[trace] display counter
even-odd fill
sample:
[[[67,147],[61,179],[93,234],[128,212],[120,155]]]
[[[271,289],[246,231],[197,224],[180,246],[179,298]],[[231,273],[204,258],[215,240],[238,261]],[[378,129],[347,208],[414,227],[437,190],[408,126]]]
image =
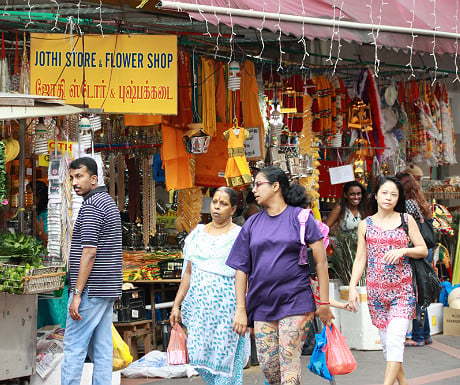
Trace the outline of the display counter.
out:
[[[36,350],[37,326],[37,295],[16,295],[4,293],[0,293],[0,312],[1,316],[0,339],[0,381],[20,377],[30,376],[35,372]]]

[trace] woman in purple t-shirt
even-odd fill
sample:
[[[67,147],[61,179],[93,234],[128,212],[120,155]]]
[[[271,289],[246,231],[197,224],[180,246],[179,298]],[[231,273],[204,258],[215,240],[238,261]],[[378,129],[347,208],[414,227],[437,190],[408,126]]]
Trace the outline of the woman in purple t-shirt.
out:
[[[300,384],[301,371],[300,362],[302,340],[314,317],[316,308],[310,286],[309,265],[298,265],[301,244],[299,238],[300,225],[298,215],[301,209],[306,203],[305,188],[296,184],[290,184],[285,172],[277,167],[266,167],[258,172],[255,178],[253,190],[258,205],[265,206],[265,210],[250,217],[244,225],[234,244],[226,263],[237,271],[235,280],[237,306],[232,328],[239,334],[244,334],[249,326],[254,326],[258,356],[265,376],[270,385],[281,384]],[[324,323],[329,324],[333,318],[329,305],[327,258],[321,232],[311,213],[306,224],[305,241],[313,251],[320,288],[320,305],[316,313]]]

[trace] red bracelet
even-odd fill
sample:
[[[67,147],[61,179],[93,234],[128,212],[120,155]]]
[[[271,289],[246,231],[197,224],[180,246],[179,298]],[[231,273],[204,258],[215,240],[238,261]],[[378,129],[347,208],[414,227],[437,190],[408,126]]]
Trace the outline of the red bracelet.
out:
[[[319,302],[320,307],[322,305],[330,305],[330,302]]]

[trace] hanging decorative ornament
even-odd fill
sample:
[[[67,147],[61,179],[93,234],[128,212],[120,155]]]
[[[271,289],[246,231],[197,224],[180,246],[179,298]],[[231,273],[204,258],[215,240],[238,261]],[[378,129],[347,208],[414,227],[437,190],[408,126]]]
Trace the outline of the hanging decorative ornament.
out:
[[[228,89],[232,91],[235,91],[240,90],[241,78],[239,75],[240,69],[239,63],[235,61],[231,61],[228,67],[229,74],[228,81]]]
[[[114,201],[115,203],[116,201],[116,193],[115,189],[116,183],[116,174],[115,169],[116,159],[116,155],[112,154],[111,154],[109,162],[110,162],[109,171],[109,193]]]
[[[79,125],[79,129],[80,133],[79,138],[80,153],[83,154],[90,148],[92,143],[91,126],[90,120],[86,117],[82,117],[80,120]]]
[[[28,57],[27,55],[26,34],[24,33],[23,55],[22,58],[20,74],[20,87],[19,92],[25,94],[29,94],[30,92],[30,70]]]
[[[40,116],[38,124],[35,127],[35,134],[34,153],[36,154],[40,154],[44,155],[48,153],[48,130],[45,124],[44,123],[44,118]]]
[[[2,31],[2,43],[1,47],[0,64],[0,92],[9,92],[10,90],[10,82],[9,71],[8,62],[6,57],[4,41],[4,35]]]
[[[16,44],[15,48],[14,65],[14,71],[11,80],[11,90],[17,92],[19,92],[20,86],[20,59],[19,54],[18,39],[17,32],[16,34]]]
[[[123,154],[119,154],[117,158],[117,180],[118,204],[118,208],[120,212],[124,212],[125,210],[125,157]]]

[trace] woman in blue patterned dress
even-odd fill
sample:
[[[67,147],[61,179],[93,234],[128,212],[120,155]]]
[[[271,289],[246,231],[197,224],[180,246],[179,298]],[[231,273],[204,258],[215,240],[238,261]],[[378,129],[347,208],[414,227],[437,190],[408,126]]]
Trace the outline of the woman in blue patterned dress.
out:
[[[188,336],[187,345],[190,361],[190,365],[194,367],[208,385],[235,385],[242,384],[244,362],[249,353],[249,340],[247,336],[240,336],[231,329],[236,308],[235,287],[235,270],[224,264],[241,228],[232,222],[232,216],[236,210],[237,198],[235,191],[227,187],[219,187],[212,198],[210,207],[212,222],[206,225],[199,224],[186,239],[184,249],[184,273],[171,312],[170,321],[172,326],[182,321],[187,328]]]

